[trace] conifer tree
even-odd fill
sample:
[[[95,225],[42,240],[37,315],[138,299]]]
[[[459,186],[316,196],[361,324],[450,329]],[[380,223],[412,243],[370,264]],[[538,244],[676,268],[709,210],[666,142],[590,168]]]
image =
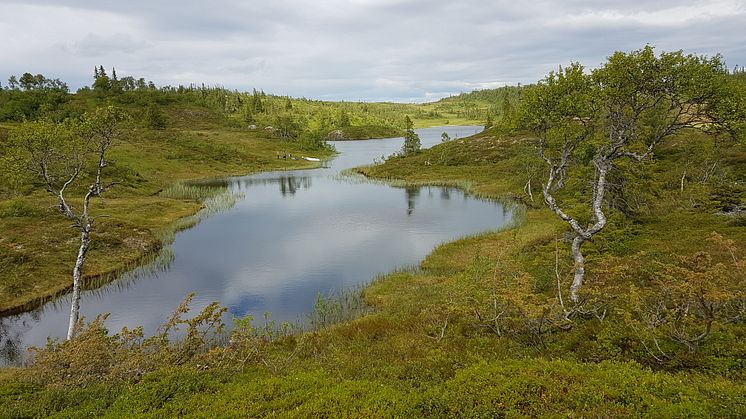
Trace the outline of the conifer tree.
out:
[[[407,155],[415,154],[420,151],[421,145],[420,138],[414,130],[414,126],[412,121],[407,115],[405,118],[405,123],[406,129],[404,143],[402,147],[402,154],[406,156]]]

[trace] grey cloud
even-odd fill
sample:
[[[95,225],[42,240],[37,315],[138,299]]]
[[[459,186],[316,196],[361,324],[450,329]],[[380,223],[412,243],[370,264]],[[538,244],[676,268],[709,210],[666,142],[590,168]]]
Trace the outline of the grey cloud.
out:
[[[163,84],[192,83],[220,84],[235,89],[263,88],[265,91],[324,99],[427,100],[477,87],[533,82],[551,70],[574,60],[591,67],[598,65],[615,50],[633,50],[650,43],[662,50],[678,49],[709,55],[721,52],[729,64],[746,64],[746,49],[739,35],[746,26],[746,6],[743,0],[716,1],[633,0],[622,3],[617,1],[338,0],[307,2],[302,0],[276,0],[271,2],[220,0],[210,2],[164,1],[26,0],[6,4],[34,8],[34,16],[5,22],[0,15],[0,36],[4,26],[22,31],[30,22],[52,17],[59,8],[122,18],[105,33],[65,28],[65,22],[50,21],[49,31],[69,29],[70,38],[51,42],[47,48],[42,42],[27,51],[11,50],[0,63],[0,78],[20,69],[34,56],[38,71],[68,80],[74,87],[91,82],[88,74],[92,65],[116,66],[119,73],[141,76]],[[45,40],[43,30],[33,35]]]
[[[106,36],[107,35],[98,35],[90,34],[82,39],[75,41],[62,44],[61,47],[72,54],[91,57],[96,57],[119,53],[130,54],[141,52],[148,47],[148,43],[144,41],[135,39],[128,35],[119,34]]]

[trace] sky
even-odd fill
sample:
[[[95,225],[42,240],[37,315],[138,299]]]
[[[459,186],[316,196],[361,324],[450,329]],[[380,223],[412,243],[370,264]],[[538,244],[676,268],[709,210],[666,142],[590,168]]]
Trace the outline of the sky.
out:
[[[473,90],[534,82],[559,66],[577,61],[591,68],[601,65],[614,50],[629,51],[651,44],[661,51],[681,50],[702,55],[722,54],[728,66],[746,65],[746,0],[630,0],[626,1],[586,0],[547,1],[459,0],[221,0],[201,1],[179,0],[0,0],[0,81],[27,72],[65,80],[73,90],[92,83],[94,66],[115,67],[119,76],[130,75],[154,81],[157,85],[206,84],[241,90],[260,89],[273,94],[329,100],[423,102]]]

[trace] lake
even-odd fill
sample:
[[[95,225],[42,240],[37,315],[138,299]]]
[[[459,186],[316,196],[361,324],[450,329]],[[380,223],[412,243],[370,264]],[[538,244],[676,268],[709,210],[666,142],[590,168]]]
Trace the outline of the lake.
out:
[[[89,320],[99,313],[111,313],[106,324],[110,331],[142,325],[146,332],[153,332],[191,291],[197,293],[191,305],[193,314],[214,300],[229,308],[228,318],[250,314],[259,319],[268,311],[277,322],[302,320],[312,309],[317,296],[368,282],[378,275],[398,268],[416,265],[440,243],[505,226],[512,221],[512,210],[497,202],[471,197],[454,188],[432,187],[399,188],[353,176],[340,176],[342,170],[372,163],[401,149],[403,138],[332,142],[340,155],[317,169],[271,172],[225,179],[217,182],[240,196],[233,207],[206,218],[194,227],[178,233],[172,246],[173,258],[165,269],[141,269],[94,290],[84,291],[81,301],[81,313]],[[27,346],[43,345],[49,337],[65,337],[70,301],[68,296],[47,303],[37,310],[0,319],[0,364],[16,363]],[[424,148],[440,143],[443,131],[453,138],[469,137],[482,129],[477,126],[448,126],[417,130]]]

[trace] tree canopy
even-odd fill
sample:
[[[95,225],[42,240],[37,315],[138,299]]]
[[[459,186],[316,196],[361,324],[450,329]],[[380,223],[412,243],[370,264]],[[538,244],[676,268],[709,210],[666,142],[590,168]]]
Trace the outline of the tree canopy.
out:
[[[584,259],[580,249],[583,243],[602,230],[607,222],[603,207],[610,173],[620,169],[619,161],[628,160],[639,162],[649,157],[662,141],[684,129],[690,128],[710,131],[725,128],[735,133],[739,128],[732,123],[738,121],[729,105],[736,101],[733,90],[728,88],[728,72],[720,56],[708,57],[685,54],[681,51],[656,53],[650,45],[640,50],[614,53],[602,67],[588,72],[578,62],[552,73],[527,92],[522,103],[520,118],[521,125],[538,135],[541,155],[549,169],[543,189],[545,202],[557,215],[571,226],[574,236],[572,247],[575,263],[575,276],[571,289],[571,300],[578,301],[578,293],[584,278]],[[586,211],[574,216],[556,200],[555,192],[564,188],[568,169],[591,165],[593,174],[589,219]]]
[[[409,116],[405,116],[405,126],[406,128],[404,142],[402,148],[402,154],[407,155],[414,154],[420,151],[421,145],[420,138],[414,130],[414,125],[412,121]]]

